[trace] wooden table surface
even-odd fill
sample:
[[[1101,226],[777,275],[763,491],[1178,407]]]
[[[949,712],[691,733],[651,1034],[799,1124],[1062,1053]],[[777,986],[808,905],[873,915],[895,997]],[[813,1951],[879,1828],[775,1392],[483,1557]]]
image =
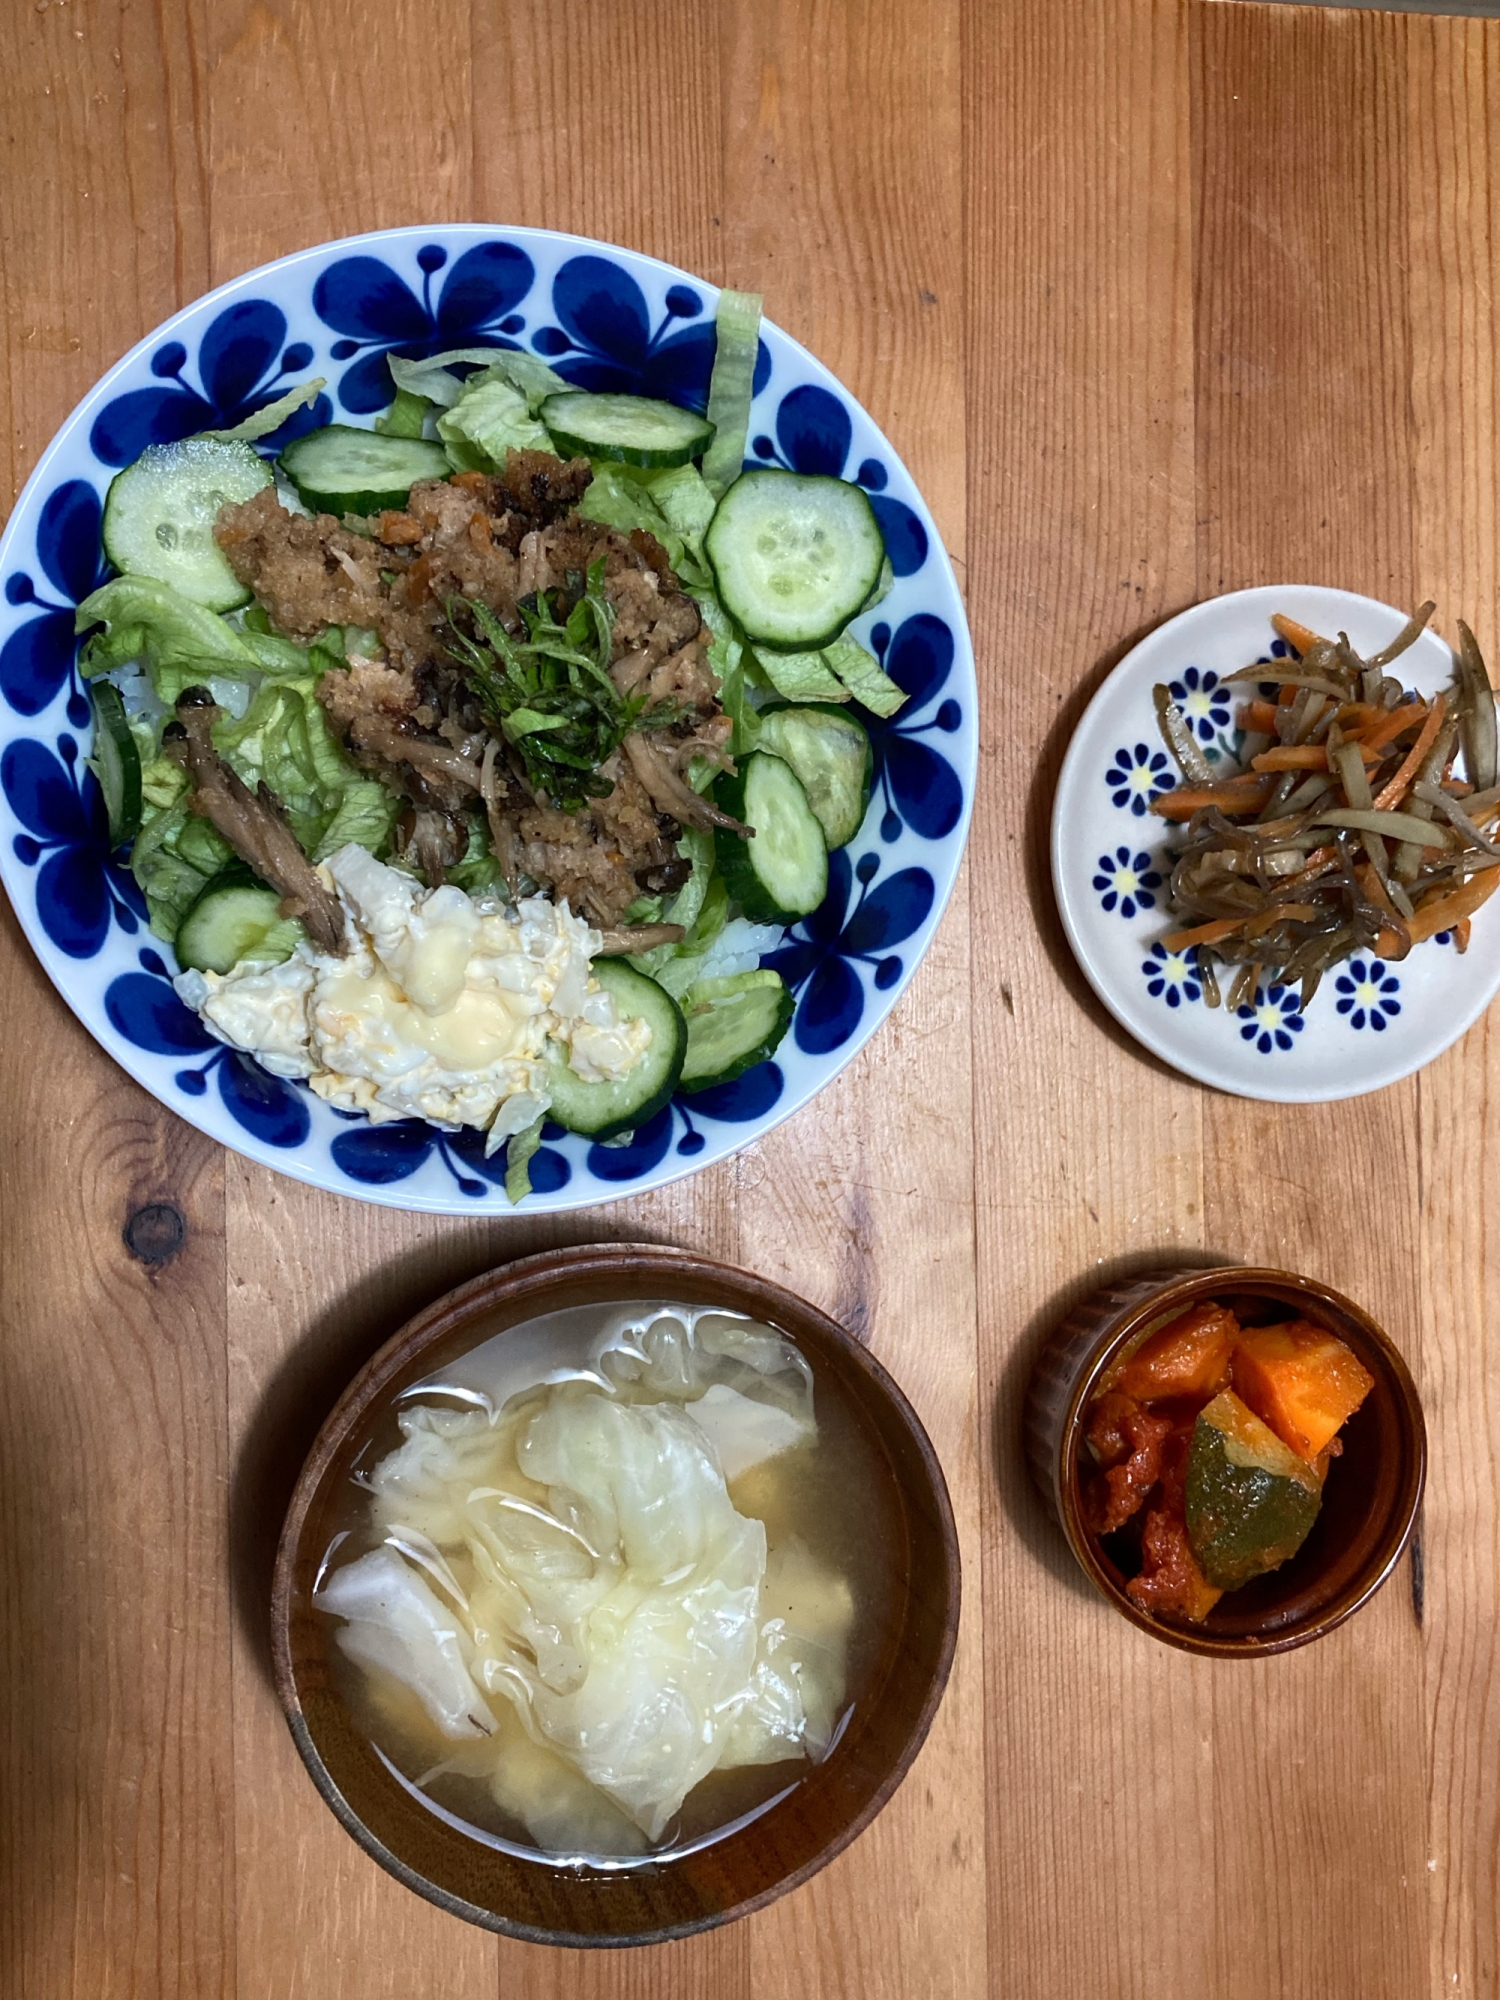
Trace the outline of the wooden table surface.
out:
[[[967,872],[931,953],[891,1020],[834,1088],[741,1157],[659,1193],[556,1221],[408,1217],[319,1194],[224,1153],[149,1100],[91,1043],[46,982],[5,910],[0,1003],[0,1991],[7,2000],[779,2000],[979,2000],[1376,2000],[1495,1994],[1500,1973],[1500,1679],[1495,1665],[1500,1194],[1487,1167],[1500,1043],[1483,1022],[1417,1080],[1341,1106],[1263,1107],[1212,1095],[1153,1064],[1100,1013],[1067,955],[1047,883],[1046,822],[1061,749],[1101,674],[1153,621],[1219,589],[1298,578],[1441,607],[1500,653],[1495,293],[1500,271],[1500,23],[1183,0],[14,0],[0,9],[0,490],[12,496],[73,403],[126,347],[206,288],[284,251],[378,225],[456,219],[557,226],[638,248],[748,289],[870,408],[920,481],[964,581],[983,687],[983,767]],[[384,1876],[340,1831],[303,1774],[268,1685],[264,1606],[278,1521],[303,1449],[352,1368],[431,1295],[517,1253],[610,1235],[675,1241],[763,1270],[859,1327],[914,1398],[949,1473],[967,1572],[959,1663],[931,1739],[891,1807],[823,1876],[756,1918],[675,1948],[582,1955],[509,1944],[440,1914]],[[1199,1663],[1151,1641],[1092,1599],[1026,1483],[1016,1425],[1031,1355],[1057,1313],[1104,1276],[1203,1250],[1299,1267],[1353,1293],[1389,1326],[1420,1378],[1433,1448],[1420,1553],[1357,1620],[1314,1648],[1260,1665]],[[121,1231],[151,1201],[182,1211],[186,1245],[159,1267],[132,1256]]]

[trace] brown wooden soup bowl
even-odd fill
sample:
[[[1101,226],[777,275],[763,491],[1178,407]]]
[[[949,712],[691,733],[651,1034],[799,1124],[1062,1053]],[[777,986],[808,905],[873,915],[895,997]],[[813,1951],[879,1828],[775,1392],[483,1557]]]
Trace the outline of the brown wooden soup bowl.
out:
[[[326,1803],[364,1849],[406,1885],[458,1917],[528,1941],[577,1946],[653,1943],[690,1934],[756,1910],[809,1878],[853,1840],[892,1795],[927,1734],[951,1669],[959,1613],[959,1553],[949,1497],[937,1457],[913,1410],[884,1369],[851,1335],[810,1304],[760,1277],[690,1254],[656,1246],[604,1245],[561,1250],[514,1262],[444,1296],[411,1321],[357,1375],[320,1431],[295,1489],[279,1547],[271,1607],[276,1684],[297,1747]],[[718,1306],[772,1323],[810,1359],[821,1393],[839,1395],[864,1430],[887,1491],[893,1582],[867,1691],[829,1755],[762,1817],[700,1849],[628,1867],[565,1866],[486,1844],[415,1800],[384,1766],[344,1705],[331,1658],[337,1621],[311,1606],[316,1575],[373,1418],[394,1397],[485,1340],[544,1312],[638,1299]]]
[[[1253,1658],[1288,1650],[1324,1636],[1366,1603],[1394,1570],[1415,1525],[1425,1477],[1425,1426],[1411,1373],[1387,1335],[1357,1304],[1317,1281],[1275,1269],[1226,1267],[1204,1270],[1158,1270],[1110,1284],[1090,1296],[1062,1321],[1042,1351],[1031,1379],[1024,1414],[1025,1446],[1032,1475],[1085,1573],[1112,1607],[1157,1639],[1190,1652],[1225,1658]],[[1213,1299],[1236,1309],[1244,1319],[1266,1323],[1286,1310],[1325,1327],[1346,1343],[1374,1377],[1374,1387],[1342,1431],[1343,1453],[1331,1464],[1317,1521],[1299,1552],[1282,1567],[1224,1595],[1202,1625],[1179,1624],[1147,1615],[1126,1593],[1127,1575],[1087,1523],[1081,1486],[1088,1459],[1083,1435],[1090,1403],[1112,1361],[1128,1346],[1197,1302]]]

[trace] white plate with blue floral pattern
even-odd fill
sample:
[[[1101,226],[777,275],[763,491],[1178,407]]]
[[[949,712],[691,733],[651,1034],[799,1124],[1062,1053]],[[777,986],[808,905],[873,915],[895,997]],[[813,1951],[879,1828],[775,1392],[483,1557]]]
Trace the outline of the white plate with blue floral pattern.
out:
[[[1225,685],[1227,677],[1264,662],[1268,692],[1288,651],[1269,621],[1279,611],[1326,635],[1345,630],[1357,651],[1373,653],[1398,632],[1409,614],[1367,598],[1327,587],[1267,586],[1229,594],[1193,607],[1159,627],[1129,653],[1095,695],[1070,742],[1057,789],[1052,826],[1053,883],[1068,939],[1091,985],[1114,1017],[1152,1053],[1189,1076],[1233,1094],[1277,1102],[1333,1102],[1385,1087],[1422,1067],[1466,1032],[1500,990],[1500,911],[1493,904],[1474,915],[1470,948],[1460,955],[1449,932],[1415,947],[1400,965],[1363,955],[1329,972],[1303,1014],[1299,988],[1267,983],[1235,1011],[1207,1006],[1191,954],[1169,954],[1159,941],[1174,929],[1166,908],[1172,829],[1147,808],[1181,778],[1162,740],[1152,700],[1153,685],[1166,682],[1211,764],[1237,769],[1239,709],[1255,684]],[[1425,695],[1452,678],[1451,648],[1429,629],[1392,670]]]
[[[105,1049],[159,1100],[218,1141],[281,1172],[337,1192],[408,1209],[453,1213],[507,1212],[502,1153],[486,1161],[482,1133],[447,1133],[416,1119],[372,1127],[212,1041],[171,988],[172,952],[149,934],[134,881],[108,852],[98,788],[87,766],[91,711],[77,676],[73,608],[105,576],[99,531],[102,499],[115,472],[149,444],[235,423],[312,373],[328,377],[328,392],[261,448],[272,452],[314,422],[370,422],[393,394],[386,358],[478,345],[530,348],[581,387],[641,392],[703,408],[713,353],[716,287],[640,254],[549,231],[466,225],[388,230],[317,247],[244,275],[176,314],[116,364],[74,411],[38,463],[0,540],[0,875],[31,944],[64,999]],[[897,580],[889,596],[854,628],[910,698],[888,723],[870,716],[876,783],[860,835],[831,860],[828,897],[771,959],[798,997],[792,1028],[775,1057],[723,1088],[680,1096],[623,1146],[603,1148],[549,1126],[531,1166],[530,1210],[570,1210],[661,1185],[731,1154],[800,1108],[851,1060],[889,1013],[932,938],[957,874],[971,810],[977,749],[974,664],[960,597],[940,537],[909,475],[870,417],[799,343],[767,322],[756,367],[750,462],[848,476],[864,487],[881,522]]]

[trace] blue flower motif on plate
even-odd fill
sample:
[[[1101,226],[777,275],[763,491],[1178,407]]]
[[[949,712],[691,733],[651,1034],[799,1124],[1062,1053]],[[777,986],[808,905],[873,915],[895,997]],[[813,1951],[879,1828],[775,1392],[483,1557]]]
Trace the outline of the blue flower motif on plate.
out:
[[[1159,940],[1152,948],[1140,967],[1148,982],[1147,990],[1151,997],[1163,999],[1168,1006],[1175,1009],[1185,1001],[1194,1002],[1201,998],[1202,990],[1194,958],[1190,952],[1169,952]]]
[[[1155,903],[1155,890],[1161,886],[1162,876],[1153,865],[1150,855],[1122,843],[1113,852],[1099,856],[1092,885],[1100,894],[1102,908],[1107,912],[1117,911],[1126,919],[1134,918],[1138,910],[1151,909]]]
[[[75,478],[55,488],[41,505],[35,540],[37,562],[60,602],[40,594],[32,577],[25,569],[11,572],[4,580],[4,600],[11,606],[36,606],[36,614],[17,625],[0,649],[0,690],[11,709],[27,718],[43,712],[72,675],[77,652],[74,609],[108,574],[100,543],[101,505],[93,485]],[[90,717],[89,703],[74,682],[67,709],[68,719],[75,728],[84,728]]]
[[[1260,1054],[1269,1055],[1275,1050],[1288,1051],[1293,1047],[1293,1036],[1301,1032],[1305,1024],[1298,990],[1278,984],[1267,987],[1257,986],[1253,1001],[1236,1008],[1236,1017],[1242,1023],[1240,1033],[1243,1040],[1253,1043]]]
[[[1230,690],[1221,683],[1216,672],[1189,665],[1178,680],[1169,683],[1169,694],[1198,738],[1206,744],[1211,743],[1230,726]]]
[[[1357,958],[1349,962],[1347,970],[1335,977],[1336,1009],[1357,1030],[1369,1028],[1380,1033],[1401,1011],[1401,1003],[1395,996],[1400,992],[1400,980],[1377,959]]]
[[[1127,746],[1117,750],[1104,779],[1115,807],[1128,808],[1136,817],[1143,816],[1153,801],[1175,786],[1176,777],[1164,752],[1150,749],[1146,743],[1138,743],[1132,748]]]
[[[284,346],[288,329],[285,313],[269,300],[252,298],[227,305],[208,326],[199,344],[197,358],[198,389],[186,378],[187,348],[177,339],[166,343],[151,357],[151,370],[160,385],[130,390],[107,403],[93,422],[92,449],[105,465],[118,468],[131,463],[149,444],[174,442],[207,429],[233,428],[306,377],[314,352],[304,341]],[[258,441],[257,448],[270,455],[300,434],[332,420],[330,399],[320,394],[314,405],[302,407],[276,432]]]
[[[31,738],[12,740],[0,756],[0,789],[26,832],[13,837],[13,853],[25,868],[37,867],[36,900],[38,920],[53,943],[71,959],[82,960],[97,956],[113,923],[132,935],[146,911],[143,898],[131,874],[112,860],[102,798],[92,773],[82,764],[75,738],[65,733],[58,737],[56,754]]]
[[[888,949],[910,937],[926,919],[935,897],[934,882],[926,870],[915,866],[898,871],[871,891],[882,862],[877,854],[865,853],[852,871],[846,850],[830,854],[828,892],[823,904],[798,926],[783,947],[763,960],[766,967],[779,972],[789,988],[800,996],[793,1025],[793,1040],[807,1054],[825,1054],[842,1046],[857,1029],[865,1004],[864,985],[855,965],[870,964],[876,989],[887,990],[901,977],[902,960]],[[853,912],[849,911],[850,889],[856,875],[861,888]]]
[[[304,1090],[268,1072],[246,1055],[220,1044],[176,995],[165,963],[158,952],[148,947],[139,953],[140,970],[119,974],[111,981],[104,999],[110,1024],[134,1046],[156,1055],[208,1059],[176,1072],[174,1082],[190,1097],[203,1097],[211,1075],[216,1077],[221,1103],[243,1130],[264,1144],[280,1149],[296,1147],[307,1139],[311,1124]]]
[[[893,635],[884,622],[874,627],[870,641],[887,674],[908,694],[908,702],[890,718],[864,715],[873,755],[872,795],[885,798],[880,837],[889,845],[908,825],[926,840],[942,840],[956,828],[963,809],[963,790],[950,762],[922,738],[959,731],[963,718],[959,702],[948,697],[930,714],[926,713],[949,677],[954,655],[953,633],[945,622],[930,613],[918,613],[904,621]]]
[[[313,307],[321,321],[342,336],[329,351],[336,362],[354,359],[337,384],[340,403],[350,413],[365,414],[385,409],[395,394],[387,359],[392,353],[419,359],[453,348],[478,345],[514,349],[525,322],[515,311],[530,292],[535,276],[532,260],[518,245],[498,239],[477,244],[455,260],[433,302],[433,279],[448,263],[448,251],[436,242],[422,246],[416,258],[422,277],[421,297],[384,260],[364,253],[340,259],[320,273],[313,290]]]
[[[532,336],[532,346],[569,382],[589,391],[634,393],[661,398],[701,411],[706,407],[716,344],[715,324],[698,289],[688,284],[674,284],[666,292],[662,317],[654,328],[644,293],[632,276],[611,259],[586,253],[565,261],[552,280],[551,305],[556,324],[543,326]],[[770,378],[772,359],[763,339],[757,353],[754,387],[757,394]]]
[[[842,400],[817,384],[803,384],[789,391],[780,402],[775,424],[776,438],[758,434],[751,445],[756,460],[813,475],[844,477],[853,441],[853,425]],[[865,458],[851,476],[866,491],[881,528],[893,572],[900,579],[914,574],[924,566],[928,552],[928,533],[913,509],[883,491],[890,481],[885,467],[878,459]]]
[[[471,1127],[448,1133],[423,1120],[409,1119],[374,1125],[359,1123],[333,1140],[331,1154],[347,1174],[366,1185],[389,1185],[412,1176],[431,1156],[441,1161],[452,1175],[461,1194],[475,1200],[505,1182],[506,1148],[485,1157],[486,1134]],[[565,1156],[543,1144],[530,1158],[530,1175],[534,1192],[555,1192],[567,1184],[572,1170]],[[548,1127],[554,1138],[558,1128]]]

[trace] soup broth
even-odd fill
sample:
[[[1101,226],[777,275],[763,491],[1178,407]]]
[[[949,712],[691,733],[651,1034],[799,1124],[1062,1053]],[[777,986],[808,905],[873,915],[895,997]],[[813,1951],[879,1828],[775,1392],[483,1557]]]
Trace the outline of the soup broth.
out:
[[[727,1313],[662,1301],[554,1312],[496,1334],[387,1405],[361,1451],[313,1598],[334,1628],[328,1656],[351,1714],[397,1782],[481,1840],[543,1858],[628,1867],[708,1844],[768,1810],[830,1753],[885,1670],[895,1619],[894,1517],[877,1446],[854,1407],[776,1330]]]

